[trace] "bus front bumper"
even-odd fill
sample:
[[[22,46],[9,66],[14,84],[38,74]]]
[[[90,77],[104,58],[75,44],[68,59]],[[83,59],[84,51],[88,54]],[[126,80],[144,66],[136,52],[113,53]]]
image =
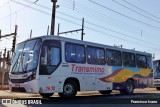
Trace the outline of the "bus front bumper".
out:
[[[32,80],[32,81],[21,83],[13,83],[9,81],[9,87],[11,92],[20,92],[33,93],[39,93],[39,87],[38,89],[39,85],[38,80]]]

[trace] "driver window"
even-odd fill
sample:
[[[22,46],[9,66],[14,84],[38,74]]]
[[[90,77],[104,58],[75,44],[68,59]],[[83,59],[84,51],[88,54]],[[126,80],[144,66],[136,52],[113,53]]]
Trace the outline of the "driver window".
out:
[[[61,59],[61,55],[60,57],[61,53],[60,51],[61,43],[59,41],[51,40],[47,40],[49,41],[45,41],[43,44],[41,54],[41,59],[40,70],[39,74],[42,75],[49,75],[53,73],[57,68],[60,63]]]
[[[41,65],[47,65],[47,59],[48,53],[47,55],[48,51],[47,53],[47,47],[45,46],[44,45],[42,50],[41,57]]]
[[[60,52],[59,48],[51,47],[49,53],[49,59],[48,57],[49,60],[48,65],[58,65],[60,61]]]

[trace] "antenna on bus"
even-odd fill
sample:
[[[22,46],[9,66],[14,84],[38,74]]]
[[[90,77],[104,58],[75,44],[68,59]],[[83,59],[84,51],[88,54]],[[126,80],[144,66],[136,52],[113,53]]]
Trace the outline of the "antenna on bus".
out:
[[[122,45],[118,45],[114,44],[114,47],[121,48],[124,46]]]
[[[131,50],[135,51],[135,48],[131,49]]]
[[[58,23],[58,30],[57,34],[59,37],[60,29],[60,23]]]
[[[49,24],[47,30],[47,35],[49,35]]]
[[[153,57],[151,58],[155,59],[155,54],[153,52]]]
[[[32,36],[32,30],[31,28],[30,35],[30,39]]]

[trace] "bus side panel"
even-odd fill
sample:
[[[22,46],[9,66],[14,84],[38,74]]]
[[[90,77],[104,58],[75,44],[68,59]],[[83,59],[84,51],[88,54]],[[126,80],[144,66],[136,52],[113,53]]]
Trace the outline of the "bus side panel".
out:
[[[63,92],[63,85],[65,78],[63,77],[51,75],[46,76],[48,75],[41,75],[40,78],[40,84],[39,82],[40,86],[40,93],[52,93],[59,92]]]
[[[133,77],[136,89],[137,88],[143,88],[152,87],[153,85],[153,72],[151,72],[148,76],[144,77],[140,75],[136,75]]]
[[[152,86],[152,82],[153,76],[151,69],[147,69],[133,68],[125,67],[127,68],[117,67],[113,67],[112,70],[112,74],[111,74],[108,76],[101,78],[99,79],[106,82],[110,82],[112,83],[113,81],[113,89],[124,89],[126,85],[126,81],[129,79],[133,79],[136,87],[140,87],[144,88],[145,87]]]
[[[83,64],[67,63],[65,61],[65,65],[67,66],[63,66],[63,65],[59,68],[54,72],[54,75],[64,77],[67,79],[68,78],[74,78],[78,79],[80,86],[80,91],[86,91],[103,90],[112,90],[112,83],[104,82],[98,79],[101,78],[110,74],[111,74],[112,69],[110,68],[112,67],[98,65],[94,66],[96,65]],[[97,70],[97,69],[101,69],[100,68],[104,68],[104,71],[102,71],[102,69],[101,70]],[[62,70],[57,70],[60,69]]]

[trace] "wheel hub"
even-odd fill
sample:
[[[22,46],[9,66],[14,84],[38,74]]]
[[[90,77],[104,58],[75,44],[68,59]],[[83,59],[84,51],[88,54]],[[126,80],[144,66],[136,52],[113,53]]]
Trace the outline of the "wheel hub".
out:
[[[69,84],[65,86],[64,89],[65,93],[67,94],[71,94],[73,92],[73,88],[72,85]]]

